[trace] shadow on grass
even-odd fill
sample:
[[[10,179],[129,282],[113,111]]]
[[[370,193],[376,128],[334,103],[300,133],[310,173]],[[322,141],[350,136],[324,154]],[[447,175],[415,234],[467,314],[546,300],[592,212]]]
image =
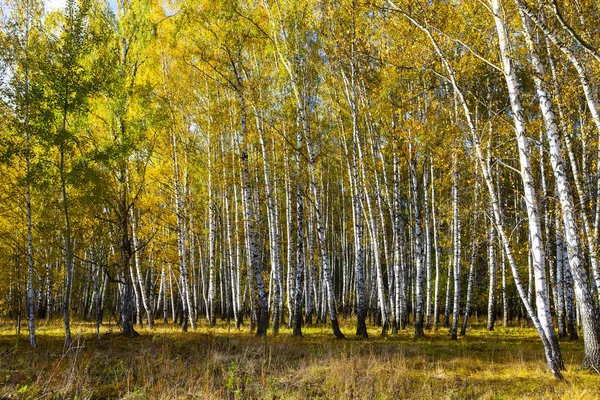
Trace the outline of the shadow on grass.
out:
[[[568,369],[565,382],[555,381],[545,369],[542,347],[534,330],[526,328],[501,328],[493,332],[486,331],[482,325],[473,325],[467,336],[451,341],[446,329],[428,333],[427,338],[415,340],[412,331],[407,330],[381,338],[376,327],[370,329],[371,339],[354,339],[352,321],[344,321],[342,328],[348,340],[335,339],[328,325],[304,326],[302,338],[293,338],[288,327],[282,327],[280,335],[258,338],[245,327],[238,331],[222,322],[213,327],[201,326],[198,330],[182,333],[175,326],[159,324],[154,330],[138,329],[140,337],[123,337],[115,327],[102,329],[102,344],[98,343],[92,324],[77,323],[72,327],[75,337],[74,346],[65,352],[63,335],[59,323],[38,327],[38,349],[30,349],[25,335],[19,340],[7,327],[0,329],[0,397],[33,398],[40,396],[47,398],[194,398],[405,398],[587,398],[588,394],[600,394],[600,385],[596,376],[576,368],[582,357],[582,342],[561,342]]]

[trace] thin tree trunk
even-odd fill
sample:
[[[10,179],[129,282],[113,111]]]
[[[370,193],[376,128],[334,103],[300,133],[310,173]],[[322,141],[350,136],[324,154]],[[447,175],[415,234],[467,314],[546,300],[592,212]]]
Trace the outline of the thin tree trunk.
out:
[[[291,328],[294,311],[293,305],[294,281],[293,276],[295,256],[296,252],[292,220],[293,216],[292,203],[292,194],[289,170],[288,153],[286,150],[284,156],[285,186],[286,212],[286,228],[287,250],[287,286],[286,291],[288,314],[288,327]]]
[[[216,229],[214,197],[212,181],[212,148],[210,136],[209,135],[207,148],[208,166],[208,184],[207,188],[208,192],[208,221],[209,227],[208,231],[209,235],[208,243],[209,249],[209,266],[208,289],[208,309],[209,323],[212,327],[216,324],[215,305],[215,265],[216,251],[215,247],[216,235]]]
[[[457,340],[458,326],[460,306],[460,252],[460,224],[458,196],[458,177],[457,154],[454,152],[452,161],[453,181],[452,191],[453,205],[453,267],[454,289],[453,314],[453,320],[451,328],[451,340]]]
[[[475,262],[477,254],[477,230],[479,213],[478,206],[478,201],[479,181],[476,173],[474,189],[473,210],[474,217],[471,226],[472,233],[471,252],[467,291],[464,316],[460,334],[462,336],[466,335],[466,331],[471,312],[471,302],[475,273]]]
[[[423,254],[421,232],[421,224],[419,202],[418,195],[419,191],[416,170],[416,156],[410,142],[410,156],[409,167],[412,185],[412,202],[414,226],[415,264],[416,275],[414,283],[415,287],[416,304],[415,315],[415,337],[424,337],[424,293],[425,286],[424,277],[425,271],[423,263]]]
[[[440,250],[438,242],[438,225],[436,217],[435,192],[435,181],[433,161],[432,157],[430,162],[431,174],[431,205],[432,211],[433,233],[435,257],[435,274],[434,297],[434,309],[433,313],[434,323],[434,330],[437,331],[439,324],[439,295],[440,273]]]
[[[398,333],[398,330],[403,323],[404,319],[402,304],[402,299],[405,295],[404,290],[404,278],[401,267],[402,257],[402,251],[401,212],[401,208],[399,166],[399,158],[396,151],[394,151],[393,158],[393,192],[394,196],[393,205],[393,219],[394,241],[394,284],[395,282],[394,293],[395,297],[394,302],[395,314],[394,312],[395,319],[392,324],[393,333]]]
[[[430,221],[430,209],[428,192],[429,180],[430,175],[427,166],[425,162],[423,174],[423,195],[425,232],[425,259],[426,281],[426,293],[425,329],[430,330],[432,326],[431,319],[432,287],[431,283],[432,277],[432,263],[431,244]]]
[[[262,269],[259,258],[258,237],[255,225],[255,220],[253,206],[253,197],[249,175],[247,143],[248,138],[246,106],[245,99],[239,87],[237,90],[241,108],[241,128],[243,143],[240,154],[242,165],[242,180],[243,184],[242,191],[244,211],[244,218],[246,222],[246,233],[250,255],[251,266],[253,271],[257,286],[258,302],[258,307],[257,336],[266,336],[269,323],[269,318],[267,297],[261,273]],[[236,75],[239,83],[239,77],[236,70]]]
[[[25,20],[25,50],[26,54],[25,67],[25,100],[26,104],[25,109],[25,118],[24,122],[26,147],[25,148],[26,170],[25,169],[26,191],[27,225],[27,249],[28,271],[28,280],[27,284],[28,300],[29,334],[29,339],[31,347],[35,349],[37,345],[35,331],[35,320],[34,309],[35,295],[33,287],[34,271],[32,229],[31,185],[30,169],[31,167],[31,149],[29,124],[30,100],[29,52],[30,13],[29,6],[29,1],[27,5]]]
[[[65,347],[69,348],[72,342],[70,324],[70,313],[71,291],[71,287],[73,279],[73,251],[70,220],[66,186],[66,179],[64,167],[64,148],[61,144],[60,155],[60,172],[63,210],[65,222],[65,286],[63,302],[63,318],[65,330]],[[63,131],[66,127],[66,106],[63,115]]]
[[[273,287],[273,291],[269,290],[269,294],[273,292],[273,312],[272,316],[273,322],[273,335],[279,334],[280,304],[280,279],[281,274],[280,269],[280,254],[279,231],[277,225],[278,220],[277,215],[277,207],[269,172],[267,157],[267,152],[265,144],[261,111],[255,109],[257,130],[259,134],[263,161],[263,167],[264,179],[266,190],[268,217],[267,219],[269,228],[269,244],[271,263],[271,268],[274,282]]]
[[[302,187],[300,177],[301,167],[300,154],[297,154],[297,161],[296,207],[297,232],[296,247],[296,269],[295,280],[294,311],[293,336],[297,337],[302,336],[302,301],[303,287],[304,261],[305,257],[304,250],[304,209],[302,193]],[[299,129],[297,135],[297,142],[296,144],[298,149],[302,149],[302,135]]]
[[[555,233],[556,261],[557,291],[557,296],[555,300],[557,320],[558,320],[558,333],[559,337],[566,337],[566,325],[564,293],[564,273],[565,269],[564,264],[563,241],[560,221],[560,217],[556,214]]]
[[[490,226],[488,236],[488,268],[489,280],[488,303],[488,315],[487,328],[490,332],[494,330],[496,317],[496,272],[497,268],[495,247],[496,243],[496,232],[492,222],[490,220]],[[504,272],[503,274],[503,280],[504,278]]]
[[[135,265],[136,276],[137,278],[137,283],[139,286],[139,295],[141,299],[142,304],[146,313],[147,322],[149,330],[154,328],[154,316],[151,308],[151,304],[147,297],[146,292],[146,287],[143,281],[142,276],[139,257],[139,251],[137,239],[137,234],[136,230],[137,226],[133,206],[130,209],[132,224],[132,245],[134,253],[133,261]],[[137,297],[137,291],[136,294]]]
[[[328,255],[326,247],[326,239],[323,220],[323,212],[315,168],[316,159],[310,137],[308,134],[305,138],[309,160],[310,183],[314,199],[314,207],[316,215],[316,223],[317,235],[319,243],[320,252],[326,297],[323,301],[326,301],[331,322],[333,334],[339,339],[345,338],[339,327],[337,315],[335,294]]]

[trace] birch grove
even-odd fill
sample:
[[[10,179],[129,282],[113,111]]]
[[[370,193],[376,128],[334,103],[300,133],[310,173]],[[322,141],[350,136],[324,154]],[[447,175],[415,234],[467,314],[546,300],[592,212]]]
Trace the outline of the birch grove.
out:
[[[39,0],[10,0],[3,6],[0,27],[0,110],[5,118],[0,130],[0,173],[3,177],[0,204],[0,316],[13,321],[18,335],[25,319],[30,346],[36,349],[36,326],[54,318],[63,321],[65,348],[73,346],[72,320],[92,321],[101,341],[100,328],[113,322],[127,337],[169,323],[184,332],[223,324],[264,337],[289,331],[300,339],[309,327],[327,325],[327,335],[340,339],[409,332],[418,340],[440,330],[456,341],[480,324],[491,335],[522,324],[535,328],[550,372],[561,379],[568,354],[560,346],[564,337],[583,342],[582,368],[600,370],[600,269],[598,259],[600,223],[600,112],[598,108],[598,5],[594,2],[501,0],[418,3],[409,1],[333,2],[194,0],[166,4],[149,0],[126,0],[114,6],[95,0],[67,0],[64,8],[50,10]],[[344,321],[351,321],[354,333],[343,332]]]

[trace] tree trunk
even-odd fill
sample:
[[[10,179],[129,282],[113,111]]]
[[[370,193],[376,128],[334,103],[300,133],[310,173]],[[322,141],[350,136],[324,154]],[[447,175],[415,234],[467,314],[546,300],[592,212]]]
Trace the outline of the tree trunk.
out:
[[[451,328],[451,340],[457,340],[458,327],[460,307],[460,261],[460,223],[458,197],[458,177],[457,154],[454,152],[452,161],[453,175],[452,197],[453,199],[453,267],[454,289],[453,316],[453,320]]]
[[[551,97],[545,86],[543,79],[544,73],[544,67],[536,51],[531,37],[529,22],[526,15],[522,12],[521,16],[526,40],[529,48],[531,61],[535,70],[534,79],[538,99],[548,137],[550,152],[550,159],[556,182],[562,213],[569,259],[569,265],[574,278],[577,301],[581,314],[584,343],[584,357],[583,366],[598,371],[600,367],[600,323],[593,295],[590,289],[590,284],[582,258],[573,198],[565,167],[556,118],[552,106]],[[590,248],[590,253],[593,257],[594,248]]]
[[[154,316],[151,307],[151,303],[147,297],[146,286],[143,281],[140,264],[139,255],[139,250],[137,240],[137,234],[136,230],[137,226],[135,216],[134,209],[132,206],[130,209],[132,223],[132,245],[134,253],[133,261],[135,265],[136,276],[137,278],[137,283],[139,286],[139,293],[141,300],[143,306],[146,313],[147,322],[149,330],[154,328]]]
[[[520,172],[524,188],[524,197],[526,204],[528,219],[528,223],[536,290],[536,300],[537,314],[543,329],[548,339],[552,353],[552,359],[557,364],[550,369],[563,369],[563,363],[558,341],[550,313],[546,281],[546,271],[544,265],[545,257],[540,226],[537,196],[531,166],[529,145],[525,130],[525,122],[521,103],[520,88],[510,55],[509,41],[503,19],[500,14],[501,10],[499,0],[492,0],[491,4],[497,31],[504,75],[508,89],[519,154]]]
[[[473,210],[474,217],[472,221],[471,228],[472,232],[471,253],[466,300],[464,316],[460,334],[462,336],[466,335],[466,331],[471,311],[471,302],[475,272],[475,262],[477,254],[477,231],[479,211],[478,208],[478,198],[479,184],[477,175],[476,173],[474,189]]]
[[[309,158],[309,163],[310,183],[314,200],[313,200],[316,217],[316,227],[319,244],[325,289],[326,298],[322,301],[326,301],[331,323],[333,334],[339,339],[345,338],[339,327],[337,316],[335,293],[334,288],[326,245],[326,239],[323,220],[323,212],[315,168],[316,159],[313,148],[311,139],[309,135],[305,135],[306,146]]]
[[[266,336],[269,323],[269,318],[267,297],[262,276],[262,268],[259,256],[258,241],[257,232],[255,226],[255,220],[253,208],[253,198],[251,185],[249,175],[247,143],[248,139],[246,106],[245,99],[239,88],[237,90],[241,108],[240,110],[241,114],[241,130],[243,141],[240,155],[242,163],[242,180],[243,184],[242,191],[242,195],[244,199],[243,206],[244,218],[246,222],[246,233],[250,255],[251,265],[257,285],[258,303],[257,330],[256,336]]]
[[[432,326],[431,321],[431,307],[432,287],[431,283],[432,277],[432,262],[431,245],[430,222],[430,208],[428,196],[429,176],[429,172],[427,167],[427,163],[425,163],[423,174],[423,196],[424,212],[425,234],[425,261],[426,279],[425,326],[427,330],[430,330]]]
[[[26,53],[25,68],[25,118],[24,122],[25,132],[25,150],[26,168],[25,172],[26,190],[27,233],[27,249],[28,271],[27,291],[28,295],[29,340],[31,347],[35,349],[37,345],[35,331],[35,318],[34,311],[35,295],[33,287],[34,271],[32,228],[31,185],[30,171],[31,167],[31,150],[29,120],[30,106],[30,87],[29,64],[29,46],[30,16],[29,3],[27,3],[27,7],[25,19],[25,49]]]
[[[521,14],[529,18],[543,31],[544,35],[554,43],[568,59],[577,72],[590,114],[595,125],[598,134],[600,134],[600,113],[595,95],[585,68],[570,47],[565,44],[554,31],[549,28],[544,22],[531,11],[524,0],[514,0]],[[593,277],[597,288],[600,288],[600,268],[598,264],[596,250],[596,244],[594,240],[588,240],[587,242],[589,249]],[[598,355],[594,357],[600,357],[600,348],[593,351]],[[584,208],[581,213],[586,213]],[[587,232],[590,234],[591,227]],[[584,229],[586,228],[584,219]]]
[[[304,238],[304,209],[302,193],[302,187],[300,177],[301,167],[300,154],[297,154],[297,159],[296,210],[297,228],[296,251],[296,270],[295,279],[294,310],[293,336],[299,337],[302,336],[302,305],[304,262],[305,257],[304,250],[305,241]],[[299,129],[297,135],[297,148],[302,149],[302,135]]]
[[[495,244],[496,240],[496,233],[492,222],[490,220],[490,226],[488,236],[488,268],[489,280],[488,303],[488,315],[487,328],[490,332],[494,330],[496,317],[496,271],[497,267],[496,260]],[[503,277],[504,279],[504,272]]]
[[[433,159],[431,158],[430,166],[431,170],[431,205],[432,211],[433,233],[435,257],[435,275],[434,298],[434,309],[433,313],[434,323],[434,330],[437,331],[439,324],[439,294],[440,272],[440,250],[438,242],[438,225],[436,217],[435,192],[435,180],[433,163]]]
[[[562,375],[560,371],[562,364],[561,360],[556,358],[551,341],[547,337],[544,329],[527,298],[520,281],[517,268],[510,246],[508,239],[505,233],[498,202],[489,167],[485,162],[482,151],[479,137],[471,116],[471,112],[464,95],[457,83],[454,71],[451,65],[443,52],[440,48],[431,32],[417,21],[409,14],[395,5],[392,0],[388,0],[392,7],[403,15],[413,24],[423,31],[428,37],[448,74],[448,79],[452,85],[455,94],[464,112],[464,114],[472,139],[473,148],[490,196],[494,219],[497,231],[502,241],[503,247],[509,262],[517,290],[526,309],[531,318],[544,346],[548,366],[556,378],[561,379]],[[497,0],[494,0],[497,9]],[[498,19],[497,14],[494,18]]]
[[[214,195],[212,181],[212,147],[209,133],[207,148],[208,166],[208,184],[207,188],[208,194],[208,221],[209,227],[208,231],[209,235],[208,241],[209,251],[208,291],[207,306],[208,308],[209,324],[214,327],[216,323],[215,306],[215,265],[216,251],[215,247],[216,235],[216,226],[214,204]]]
[[[59,162],[61,185],[63,210],[65,222],[65,281],[63,303],[62,307],[65,332],[65,348],[69,348],[72,342],[70,324],[70,313],[71,291],[71,287],[73,279],[73,254],[70,219],[69,212],[66,185],[66,179],[64,167],[64,148],[61,144],[60,155],[60,164]],[[63,129],[66,129],[66,109],[63,115]]]

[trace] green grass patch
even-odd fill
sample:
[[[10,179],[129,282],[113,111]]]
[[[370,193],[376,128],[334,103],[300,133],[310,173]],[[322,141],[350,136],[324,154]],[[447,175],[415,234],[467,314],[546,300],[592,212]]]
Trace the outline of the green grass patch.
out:
[[[336,340],[328,325],[304,326],[302,338],[293,338],[285,325],[278,337],[256,338],[246,326],[239,331],[221,321],[215,328],[202,325],[198,330],[182,333],[176,326],[159,324],[154,330],[139,328],[140,336],[133,338],[123,337],[114,326],[102,327],[102,343],[98,342],[92,323],[73,324],[74,346],[64,350],[60,321],[38,328],[38,348],[32,351],[24,334],[19,341],[9,323],[0,327],[0,398],[87,399],[123,398],[128,399],[165,398],[237,399],[260,398],[270,399],[304,398],[345,399],[600,399],[600,377],[592,372],[578,369],[583,357],[582,342],[561,341],[561,347],[567,368],[564,381],[555,380],[546,368],[541,344],[534,329],[522,327],[499,328],[489,333],[482,324],[474,324],[466,336],[451,342],[447,329],[427,332],[427,338],[415,340],[411,329],[381,338],[379,327],[370,327],[368,340],[354,340],[354,321],[348,320],[342,322],[342,329],[348,340]]]

